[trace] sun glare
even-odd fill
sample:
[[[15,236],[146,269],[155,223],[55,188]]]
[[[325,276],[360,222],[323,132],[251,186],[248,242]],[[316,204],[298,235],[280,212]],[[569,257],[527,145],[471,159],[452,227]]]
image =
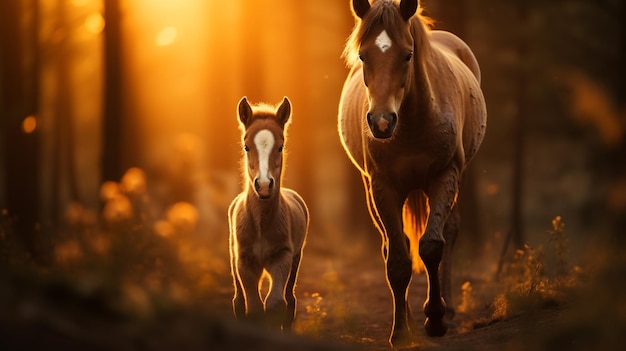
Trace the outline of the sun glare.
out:
[[[161,30],[157,35],[155,39],[155,42],[157,46],[167,46],[171,45],[176,41],[178,33],[177,28],[172,26],[170,26]]]

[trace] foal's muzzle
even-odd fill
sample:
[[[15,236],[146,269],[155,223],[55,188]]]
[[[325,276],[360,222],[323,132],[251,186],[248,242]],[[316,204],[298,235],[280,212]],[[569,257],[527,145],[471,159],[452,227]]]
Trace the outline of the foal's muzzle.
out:
[[[274,184],[275,183],[273,178],[271,178],[267,181],[263,181],[258,178],[255,178],[254,183],[254,187],[256,192],[259,196],[261,199],[265,199],[270,198],[273,192]]]
[[[380,139],[386,139],[391,137],[397,124],[397,115],[395,112],[387,113],[375,113],[367,112],[367,122],[370,129],[374,137]]]

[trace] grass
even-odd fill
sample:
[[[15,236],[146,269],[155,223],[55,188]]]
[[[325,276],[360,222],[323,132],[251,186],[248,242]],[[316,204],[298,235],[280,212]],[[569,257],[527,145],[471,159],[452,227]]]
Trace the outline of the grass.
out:
[[[523,249],[517,249],[510,262],[505,265],[499,287],[499,291],[489,306],[490,315],[463,324],[461,331],[467,331],[483,327],[527,313],[532,313],[549,308],[558,308],[566,305],[572,301],[575,294],[575,290],[581,287],[585,279],[585,271],[579,266],[570,266],[568,258],[568,244],[569,240],[565,231],[565,223],[561,217],[557,216],[552,221],[552,228],[547,234],[545,245],[532,246],[527,243]],[[462,313],[476,306],[470,283],[466,282],[462,287],[461,303],[458,310]],[[556,268],[547,266],[548,257],[556,263]]]

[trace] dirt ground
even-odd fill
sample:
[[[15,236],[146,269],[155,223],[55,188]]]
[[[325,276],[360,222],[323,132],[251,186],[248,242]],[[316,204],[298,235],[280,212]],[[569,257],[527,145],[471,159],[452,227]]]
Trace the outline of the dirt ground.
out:
[[[597,323],[592,319],[602,315],[601,310],[605,308],[605,304],[576,306],[576,301],[586,301],[586,292],[571,298],[546,299],[526,311],[517,311],[502,318],[493,318],[493,305],[495,297],[503,291],[502,283],[495,282],[493,272],[483,267],[494,267],[497,260],[488,258],[481,261],[456,263],[456,269],[453,273],[453,297],[457,312],[445,337],[435,338],[426,336],[423,327],[424,316],[421,307],[426,296],[426,278],[424,274],[414,274],[409,293],[410,304],[416,325],[415,342],[406,350],[579,350],[591,348],[620,349],[626,340],[624,327],[612,328],[611,323],[622,323],[625,317],[623,313],[615,319],[607,317],[605,323]],[[295,327],[296,332],[350,348],[362,350],[388,350],[392,318],[392,304],[391,295],[385,279],[384,264],[378,248],[371,245],[355,245],[341,253],[312,244],[305,255],[297,287],[298,311]],[[470,282],[471,291],[463,296],[461,287],[464,282]],[[611,307],[623,306],[623,299]]]
[[[390,348],[388,341],[392,320],[392,299],[386,281],[383,261],[379,251],[370,247],[361,247],[340,258],[331,255],[325,256],[312,248],[303,265],[297,290],[299,298],[298,313],[295,330],[299,333],[338,343],[347,347],[365,350],[385,350]],[[424,350],[464,350],[507,349],[505,346],[516,342],[522,332],[524,322],[520,319],[500,322],[474,330],[466,330],[471,322],[489,318],[489,306],[497,292],[495,284],[476,277],[462,277],[472,282],[474,308],[466,313],[458,312],[446,336],[439,338],[427,337],[421,325],[424,319],[421,307],[426,296],[426,277],[422,274],[414,274],[409,293],[409,297],[417,330],[415,343],[407,349]],[[539,323],[547,323],[558,314],[558,309],[542,313]],[[455,280],[457,288],[455,305],[459,306],[462,280],[458,276]]]
[[[171,299],[148,296],[140,285],[119,286],[100,279],[98,275],[67,276],[47,272],[33,276],[28,272],[0,267],[0,350],[57,349],[76,350],[267,350],[387,350],[392,318],[391,296],[385,280],[384,266],[379,249],[374,245],[356,241],[329,239],[328,235],[324,240],[310,239],[306,247],[296,291],[298,299],[297,314],[293,333],[281,333],[235,321],[230,310],[232,294],[231,278],[227,269],[222,268],[210,287],[183,304],[172,303]],[[598,279],[607,283],[606,289],[581,291],[576,298],[542,302],[538,307],[494,319],[492,305],[495,297],[503,288],[488,274],[460,260],[453,274],[453,294],[458,312],[446,336],[439,338],[426,337],[421,325],[424,319],[421,308],[426,292],[425,275],[414,275],[409,295],[416,325],[415,342],[405,350],[554,350],[621,349],[626,342],[626,305],[623,298],[623,279],[615,279],[615,274],[623,278],[626,265],[612,265],[613,271]],[[461,287],[468,280],[472,286],[471,294],[462,297]],[[212,258],[213,262],[227,262],[227,256]]]

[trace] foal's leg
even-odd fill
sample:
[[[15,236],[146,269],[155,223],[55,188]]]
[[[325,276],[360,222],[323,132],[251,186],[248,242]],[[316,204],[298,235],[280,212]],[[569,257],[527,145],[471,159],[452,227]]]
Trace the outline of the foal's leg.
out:
[[[291,250],[284,248],[276,252],[272,257],[266,269],[271,277],[271,283],[270,290],[266,298],[265,305],[266,315],[268,323],[273,326],[280,327],[285,320],[287,312],[287,302],[285,298],[285,292],[287,281],[290,275],[292,263],[292,254]]]
[[[233,306],[233,310],[235,317],[239,319],[245,317],[245,302],[244,293],[241,284],[237,275],[237,269],[234,251],[234,245],[232,242],[229,247],[230,255],[231,273],[233,278],[234,290],[234,296],[232,302]]]
[[[295,316],[296,307],[295,284],[297,277],[298,272],[301,259],[301,254],[297,253],[294,257],[292,262],[291,271],[287,283],[285,290],[285,298],[287,302],[287,310],[283,327],[284,330],[290,330],[294,320]]]
[[[407,238],[403,231],[402,220],[402,213],[403,199],[392,190],[373,180],[372,187],[372,196],[374,204],[382,222],[384,231],[383,235],[387,241],[386,274],[393,298],[394,314],[393,328],[390,338],[390,343],[395,346],[411,343],[411,335],[409,323],[409,314],[407,300],[407,292],[412,274],[412,265]]]
[[[237,266],[238,274],[245,298],[246,316],[254,320],[258,320],[262,319],[263,313],[263,304],[259,292],[259,282],[263,273],[263,269],[258,259],[252,253],[244,252],[240,252],[238,261],[236,262]]]
[[[426,268],[429,286],[427,299],[424,305],[424,312],[426,316],[425,327],[426,333],[430,336],[443,336],[447,331],[447,326],[444,321],[446,303],[442,297],[439,273],[439,268],[444,252],[445,240],[442,234],[444,226],[454,205],[458,188],[459,172],[457,166],[453,166],[443,172],[438,179],[431,183],[427,192],[429,198],[430,210],[429,217],[424,235],[420,238],[419,249],[420,256]]]

